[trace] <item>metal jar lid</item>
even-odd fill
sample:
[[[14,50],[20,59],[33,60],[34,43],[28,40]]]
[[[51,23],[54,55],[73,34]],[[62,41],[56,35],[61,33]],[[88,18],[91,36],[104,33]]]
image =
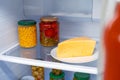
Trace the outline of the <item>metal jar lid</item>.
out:
[[[50,74],[50,78],[55,79],[63,79],[65,75],[63,71],[60,75],[56,75],[52,72],[50,72],[49,76]]]
[[[51,16],[46,16],[44,17],[43,17],[39,20],[46,22],[50,22],[57,21],[59,19],[57,17]]]
[[[74,78],[76,78],[78,80],[89,80],[90,78],[90,74],[86,73],[75,72],[74,74]]]
[[[36,23],[36,21],[34,20],[20,20],[19,22],[18,20],[18,25],[26,26],[35,25]]]

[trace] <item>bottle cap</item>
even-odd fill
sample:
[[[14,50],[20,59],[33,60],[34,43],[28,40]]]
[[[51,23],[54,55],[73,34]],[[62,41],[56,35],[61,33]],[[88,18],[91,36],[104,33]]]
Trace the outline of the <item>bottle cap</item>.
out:
[[[52,16],[45,16],[43,17],[39,20],[46,22],[58,21],[56,20],[59,18]]]
[[[50,78],[55,79],[63,79],[65,75],[63,71],[60,75],[56,75],[52,72],[50,72]]]
[[[75,72],[74,74],[74,78],[76,78],[78,80],[89,80],[90,76],[90,74],[85,73]]]
[[[18,25],[28,26],[33,25],[37,24],[36,23],[36,21],[32,20],[20,20],[19,22],[18,20]]]

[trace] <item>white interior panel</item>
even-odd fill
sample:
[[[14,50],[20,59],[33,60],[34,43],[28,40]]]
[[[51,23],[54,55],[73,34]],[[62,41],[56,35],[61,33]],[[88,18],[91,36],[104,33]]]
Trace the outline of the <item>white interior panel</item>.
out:
[[[80,16],[80,14],[91,15],[92,15],[93,1],[94,0],[24,0],[24,6],[25,16],[29,16],[29,17],[33,16],[37,16],[39,17],[45,15],[53,15],[64,16],[64,17],[67,15],[65,14],[75,16],[77,15]]]
[[[102,5],[102,0],[93,0],[93,19],[100,19],[101,17],[102,6],[103,4]]]
[[[70,38],[75,37],[86,36],[97,39],[98,41],[100,37],[100,29],[101,31],[100,23],[98,22],[93,22],[89,21],[85,22],[80,21],[82,22],[76,22],[78,23],[72,22],[61,22],[60,25],[60,38]]]
[[[92,5],[93,7],[92,0],[53,0],[54,4],[52,5],[53,11],[53,12],[57,13],[55,12],[59,13],[61,12],[70,13],[80,13],[91,14],[92,10]],[[88,6],[85,6],[86,5]]]
[[[24,17],[23,12],[23,0],[11,0],[13,1],[9,0],[1,0],[0,5],[0,26],[1,24],[0,30],[1,34],[0,35],[0,43],[1,41],[0,46],[0,52],[9,47],[15,44],[16,44],[17,40],[17,22],[19,19],[23,19],[23,15]]]
[[[32,0],[24,0],[24,8],[25,16],[29,18],[31,17],[34,18],[32,17],[37,17],[38,19],[42,16],[44,15],[48,15],[59,16],[65,19],[66,21],[66,18],[69,20],[76,18],[90,18],[92,17],[94,19],[100,19],[101,17],[102,4],[102,0],[74,0],[76,1],[72,0],[59,0],[61,1],[57,0],[34,0],[36,1]]]
[[[44,14],[44,8],[45,6],[43,2],[45,0],[24,0],[24,12],[25,16],[32,16],[30,15],[34,16],[38,16],[39,14],[39,16]],[[47,6],[48,6],[48,5],[47,4]]]

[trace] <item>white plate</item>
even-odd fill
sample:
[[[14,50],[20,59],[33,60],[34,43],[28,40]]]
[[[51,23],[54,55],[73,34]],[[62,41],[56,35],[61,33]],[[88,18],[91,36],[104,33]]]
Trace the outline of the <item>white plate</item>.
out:
[[[56,53],[56,49],[58,48],[53,48],[51,51],[50,55],[55,59],[63,62],[72,63],[84,63],[93,61],[97,59],[98,59],[98,50],[97,52],[96,48],[92,56],[79,57],[69,58],[57,58]]]

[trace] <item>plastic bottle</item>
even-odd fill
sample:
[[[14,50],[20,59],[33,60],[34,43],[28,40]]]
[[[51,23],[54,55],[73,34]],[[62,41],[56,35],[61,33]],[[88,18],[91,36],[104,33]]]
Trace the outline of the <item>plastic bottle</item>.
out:
[[[20,79],[21,80],[35,80],[33,76],[25,76]]]
[[[119,0],[116,4],[115,9],[113,11],[114,15],[113,13],[113,17],[111,21],[107,22],[107,24],[104,31],[103,37],[103,41],[105,56],[105,60],[104,65],[105,63],[104,71],[103,80],[119,80],[120,70],[120,59],[119,61],[120,57],[120,3]],[[109,17],[111,17],[110,15]]]

